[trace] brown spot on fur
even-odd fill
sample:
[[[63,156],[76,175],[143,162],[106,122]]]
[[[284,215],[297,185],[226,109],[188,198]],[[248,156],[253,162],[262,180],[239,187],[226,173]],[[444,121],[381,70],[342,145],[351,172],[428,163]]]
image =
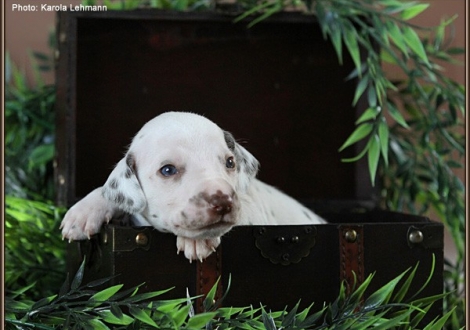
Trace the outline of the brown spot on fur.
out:
[[[115,179],[113,179],[111,180],[109,185],[111,189],[117,189],[119,184],[118,185],[118,181]]]
[[[115,203],[120,204],[124,202],[125,198],[123,194],[121,193],[119,193],[115,196],[114,201]]]

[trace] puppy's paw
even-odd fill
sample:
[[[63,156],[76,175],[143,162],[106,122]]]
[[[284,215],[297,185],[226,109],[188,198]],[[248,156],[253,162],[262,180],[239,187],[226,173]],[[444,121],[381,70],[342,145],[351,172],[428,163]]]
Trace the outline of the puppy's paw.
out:
[[[64,217],[60,227],[63,239],[68,239],[68,241],[89,239],[91,235],[95,234],[99,232],[103,223],[109,222],[116,213],[117,210],[106,200],[101,195],[101,187],[93,191],[84,198],[71,207]]]
[[[220,237],[208,239],[195,240],[184,237],[178,236],[177,239],[177,249],[178,253],[184,251],[185,257],[191,261],[196,260],[202,261],[215,251],[218,246],[219,246],[221,241]]]

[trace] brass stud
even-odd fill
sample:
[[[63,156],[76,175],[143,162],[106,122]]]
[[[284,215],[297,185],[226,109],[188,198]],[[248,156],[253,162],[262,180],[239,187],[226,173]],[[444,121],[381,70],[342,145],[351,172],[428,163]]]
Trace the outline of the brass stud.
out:
[[[424,236],[422,232],[418,230],[414,230],[410,232],[409,235],[408,239],[410,243],[417,244],[422,243],[424,238]]]
[[[284,243],[285,242],[285,238],[281,236],[277,238],[277,242],[280,243]]]
[[[344,235],[345,238],[348,243],[352,243],[356,242],[357,238],[357,232],[355,230],[351,229],[349,230],[347,230]]]
[[[137,244],[137,245],[142,246],[146,246],[148,243],[148,236],[143,233],[138,233],[135,240]]]
[[[299,237],[297,236],[295,236],[291,238],[291,242],[294,243],[298,243],[299,241]]]

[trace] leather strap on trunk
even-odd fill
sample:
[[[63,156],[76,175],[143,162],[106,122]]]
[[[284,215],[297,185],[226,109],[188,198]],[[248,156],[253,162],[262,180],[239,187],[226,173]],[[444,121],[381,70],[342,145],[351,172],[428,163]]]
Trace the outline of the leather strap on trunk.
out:
[[[216,251],[207,258],[202,262],[198,261],[197,264],[197,272],[196,295],[204,295],[196,300],[196,312],[200,313],[204,311],[203,302],[207,293],[211,290],[221,275],[222,273],[222,259],[221,246],[219,246]],[[221,279],[218,284],[217,293],[216,291],[215,300],[221,299],[223,290],[222,283]]]
[[[340,257],[340,280],[345,281],[346,287],[346,292],[350,293],[354,286],[355,281],[354,274],[356,278],[356,286],[364,282],[364,259],[363,230],[362,226],[345,225],[339,227]]]

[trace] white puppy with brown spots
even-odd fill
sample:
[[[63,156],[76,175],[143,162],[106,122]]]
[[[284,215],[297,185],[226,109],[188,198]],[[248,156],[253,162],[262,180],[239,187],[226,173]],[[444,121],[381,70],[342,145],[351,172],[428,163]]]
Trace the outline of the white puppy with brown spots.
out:
[[[220,243],[221,236],[237,225],[266,225],[321,224],[325,221],[295,200],[276,189],[256,179],[259,163],[248,151],[237,143],[231,134],[223,130],[206,118],[192,113],[169,112],[160,115],[145,124],[134,138],[125,156],[116,166],[103,186],[94,190],[70,209],[63,219],[61,226],[63,237],[72,240],[83,240],[99,232],[102,224],[125,213],[131,214],[135,226],[152,226],[161,231],[174,233],[177,237],[177,251],[182,251],[189,260],[202,260],[212,253]]]

